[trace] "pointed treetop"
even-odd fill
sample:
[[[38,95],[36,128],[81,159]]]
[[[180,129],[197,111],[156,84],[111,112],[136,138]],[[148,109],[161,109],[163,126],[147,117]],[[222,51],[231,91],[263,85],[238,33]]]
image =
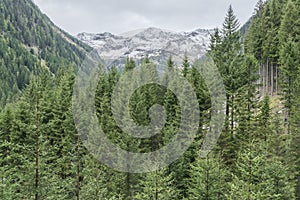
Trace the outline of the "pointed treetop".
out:
[[[146,64],[149,64],[150,62],[149,55],[147,54],[143,62]]]
[[[264,5],[264,1],[262,0],[258,0],[258,1],[255,7],[254,14],[255,15],[261,15],[261,14],[263,10]]]
[[[216,46],[217,45],[221,43],[221,36],[219,28],[215,28],[212,34],[210,34],[210,41],[209,48],[210,50],[214,50],[214,49]]]
[[[239,29],[240,25],[239,21],[236,16],[231,5],[230,5],[227,12],[224,23],[223,24],[223,28],[222,30],[225,37],[227,37],[231,35]]]
[[[168,59],[167,63],[167,67],[170,68],[174,68],[175,64],[173,60],[172,61],[172,57],[171,55]]]
[[[190,68],[190,64],[188,59],[187,52],[185,52],[185,53],[182,64],[182,69],[183,67],[182,71],[182,75],[185,77],[187,77],[189,66]]]
[[[136,65],[133,59],[128,57],[127,58],[124,70],[126,72],[135,68],[136,66]]]

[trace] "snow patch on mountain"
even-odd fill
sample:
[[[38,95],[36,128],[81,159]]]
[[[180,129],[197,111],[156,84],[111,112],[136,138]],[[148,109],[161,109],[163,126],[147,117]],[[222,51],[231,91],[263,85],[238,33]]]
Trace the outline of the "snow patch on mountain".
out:
[[[145,29],[140,29],[124,33],[117,35],[107,32],[95,34],[91,33],[81,33],[76,36],[79,39],[97,50],[100,57],[107,61],[121,63],[128,57],[138,60],[142,59],[147,55],[153,60],[159,63],[165,62],[169,56],[172,56],[175,62],[180,63],[186,51],[191,61],[199,58],[205,54],[208,48],[210,37],[210,35],[214,30],[200,29],[187,32],[177,32],[152,27]]]

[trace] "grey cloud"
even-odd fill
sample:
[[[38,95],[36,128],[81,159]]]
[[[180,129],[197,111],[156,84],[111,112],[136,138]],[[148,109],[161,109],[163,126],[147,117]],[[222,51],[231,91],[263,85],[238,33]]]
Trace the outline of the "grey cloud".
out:
[[[58,25],[72,34],[80,32],[102,32],[107,31],[115,33],[125,32],[131,30],[153,26],[166,29],[182,31],[183,30],[190,30],[196,28],[213,28],[217,26],[221,26],[229,4],[232,4],[237,15],[243,24],[251,15],[257,0],[169,0],[153,0],[149,1],[137,0],[111,0],[107,1],[101,0],[35,0],[36,4]]]

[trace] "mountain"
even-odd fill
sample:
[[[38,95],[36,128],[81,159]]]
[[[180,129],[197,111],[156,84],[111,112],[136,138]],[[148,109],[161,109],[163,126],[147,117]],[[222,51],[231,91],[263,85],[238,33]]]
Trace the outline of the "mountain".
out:
[[[21,92],[29,83],[31,75],[45,70],[54,75],[58,73],[59,69],[65,66],[75,66],[80,64],[85,57],[86,53],[92,50],[89,46],[85,44],[68,34],[52,23],[48,17],[42,13],[36,5],[30,0],[0,0],[0,58],[0,108],[4,106],[5,104],[14,100],[17,94]]]
[[[117,35],[107,32],[95,34],[89,33],[81,33],[76,36],[78,39],[96,49],[101,57],[106,61],[113,64],[122,63],[128,57],[134,58],[135,60],[139,60],[148,55],[153,60],[159,63],[165,62],[171,54],[176,63],[180,63],[186,51],[191,60],[199,58],[204,55],[208,47],[210,36],[213,30],[198,29],[190,32],[176,32],[150,27],[151,28],[137,30]]]

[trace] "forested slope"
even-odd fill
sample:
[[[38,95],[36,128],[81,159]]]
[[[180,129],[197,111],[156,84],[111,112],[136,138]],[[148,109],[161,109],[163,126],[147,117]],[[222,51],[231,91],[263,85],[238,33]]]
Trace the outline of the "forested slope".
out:
[[[54,25],[47,16],[43,14],[33,2],[29,0],[4,0],[0,2],[0,26],[1,30],[0,35],[0,75],[1,79],[0,100],[0,107],[2,107],[8,102],[14,99],[15,95],[25,88],[25,86],[29,83],[30,75],[35,71],[47,70],[52,73],[56,74],[61,65],[78,65],[85,57],[85,52],[91,50],[91,48],[72,37]]]

